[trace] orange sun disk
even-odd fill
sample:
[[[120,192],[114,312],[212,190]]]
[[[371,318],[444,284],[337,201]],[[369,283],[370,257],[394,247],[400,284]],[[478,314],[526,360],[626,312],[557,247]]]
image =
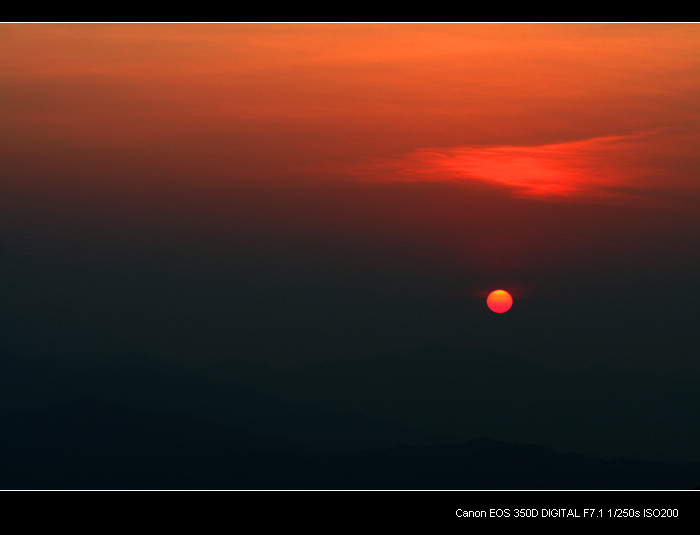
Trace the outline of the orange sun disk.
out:
[[[503,313],[508,311],[512,306],[513,302],[513,298],[507,291],[498,289],[500,290],[495,290],[490,293],[487,298],[487,305],[489,309],[496,313]]]

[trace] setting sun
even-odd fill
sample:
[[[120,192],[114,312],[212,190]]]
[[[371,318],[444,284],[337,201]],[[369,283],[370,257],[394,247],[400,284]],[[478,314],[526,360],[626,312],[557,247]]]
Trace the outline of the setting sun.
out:
[[[507,291],[499,289],[491,292],[487,298],[487,305],[492,312],[499,313],[503,313],[509,311],[513,303],[513,298]]]

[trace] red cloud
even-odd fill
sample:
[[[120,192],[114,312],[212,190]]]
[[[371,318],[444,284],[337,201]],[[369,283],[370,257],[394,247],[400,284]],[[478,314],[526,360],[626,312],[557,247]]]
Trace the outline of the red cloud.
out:
[[[624,136],[605,136],[576,141],[535,146],[520,146],[506,145],[419,149],[400,159],[378,164],[385,171],[389,171],[389,178],[395,180],[438,181],[474,181],[506,187],[519,197],[556,200],[567,199],[611,200],[639,196],[645,189],[662,187],[672,181],[674,170],[665,167],[673,158],[675,143],[689,138],[661,130],[653,133],[642,133]]]

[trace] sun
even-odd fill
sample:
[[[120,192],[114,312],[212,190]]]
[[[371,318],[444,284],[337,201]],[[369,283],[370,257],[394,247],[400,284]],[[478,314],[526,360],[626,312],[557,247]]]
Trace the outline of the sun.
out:
[[[507,291],[500,289],[491,292],[488,296],[486,301],[489,309],[496,313],[506,313],[512,306],[513,302],[513,298]]]

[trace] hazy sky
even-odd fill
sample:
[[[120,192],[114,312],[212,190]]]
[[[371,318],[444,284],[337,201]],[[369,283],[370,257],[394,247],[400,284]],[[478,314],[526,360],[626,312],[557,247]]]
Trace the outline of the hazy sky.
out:
[[[95,357],[136,352],[180,360],[243,357],[287,365],[314,359],[409,351],[434,340],[461,348],[481,344],[563,367],[599,364],[699,373],[697,353],[700,186],[700,26],[691,24],[5,24],[0,25],[0,263],[3,284],[1,345],[21,354],[58,354]],[[509,313],[496,316],[485,307],[485,295],[496,287],[510,290],[516,301]]]

